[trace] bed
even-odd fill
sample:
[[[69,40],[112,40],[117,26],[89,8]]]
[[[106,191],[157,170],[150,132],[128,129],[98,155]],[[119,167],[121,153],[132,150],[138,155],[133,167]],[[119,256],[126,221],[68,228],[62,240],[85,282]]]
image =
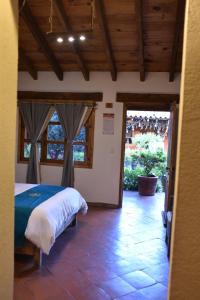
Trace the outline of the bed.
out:
[[[16,183],[15,186],[15,253],[26,254],[33,255],[35,264],[40,265],[42,264],[42,252],[48,255],[57,237],[68,227],[76,224],[76,216],[78,212],[86,214],[88,209],[86,201],[76,189],[72,188],[65,188],[56,186]]]

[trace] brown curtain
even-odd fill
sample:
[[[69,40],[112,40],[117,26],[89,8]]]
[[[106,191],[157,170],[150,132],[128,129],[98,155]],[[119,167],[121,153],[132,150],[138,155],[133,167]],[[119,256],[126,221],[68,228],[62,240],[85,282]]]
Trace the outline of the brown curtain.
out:
[[[89,118],[94,108],[93,106],[85,106],[85,110],[82,117],[81,121],[79,125],[79,127],[76,134],[77,135],[79,134],[82,127],[85,126],[85,125]]]
[[[68,187],[73,187],[74,185],[74,175],[73,152],[73,141],[78,131],[82,126],[84,119],[84,115],[86,111],[85,108],[84,104],[56,104],[55,107],[58,113],[59,117],[61,123],[63,128],[66,141],[65,147],[64,162],[62,178],[62,185]]]
[[[20,103],[19,108],[26,128],[29,139],[30,137],[31,143],[31,147],[29,160],[27,172],[27,183],[39,183],[40,179],[39,178],[39,174],[40,174],[38,165],[38,145],[37,143],[45,128],[47,128],[43,125],[46,125],[49,114],[50,108],[51,106],[47,104],[27,103]]]

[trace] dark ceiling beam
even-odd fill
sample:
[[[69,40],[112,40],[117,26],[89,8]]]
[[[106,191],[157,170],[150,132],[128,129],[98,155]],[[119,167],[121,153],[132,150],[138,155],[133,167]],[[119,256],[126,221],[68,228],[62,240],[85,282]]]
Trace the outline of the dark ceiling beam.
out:
[[[150,93],[152,94],[146,93],[117,93],[116,97],[116,101],[119,102],[128,103],[135,102],[139,103],[143,102],[150,103],[152,102],[157,103],[172,103],[174,102],[179,103],[179,98],[180,98],[179,94],[168,94]]]
[[[178,52],[180,44],[180,40],[184,25],[185,6],[186,1],[184,0],[178,0],[177,4],[176,21],[174,39],[172,49],[171,59],[169,75],[169,81],[172,82],[174,81],[175,77],[176,68],[178,59]]]
[[[66,14],[65,11],[64,5],[62,0],[54,0],[54,7],[56,11],[57,16],[58,16],[61,23],[65,31],[70,34],[74,35],[73,31]],[[85,64],[81,53],[79,47],[78,43],[75,40],[74,43],[71,44],[72,49],[75,55],[80,69],[86,81],[89,81],[89,72]]]
[[[21,62],[25,65],[26,69],[34,80],[37,80],[38,78],[38,73],[31,59],[26,55],[25,51],[21,48],[19,48],[19,58]]]
[[[45,36],[41,30],[39,26],[28,5],[27,2],[26,3],[20,13],[20,14],[31,32],[34,38],[37,42],[40,48],[41,49],[48,60],[59,80],[63,80],[63,71],[56,58],[51,48],[50,48]]]
[[[144,51],[144,45],[143,20],[143,0],[135,0],[135,14],[137,25],[138,36],[139,52],[138,59],[139,63],[140,79],[141,81],[145,81],[145,70]]]
[[[96,13],[98,20],[99,25],[101,30],[104,44],[104,49],[105,47],[106,54],[110,68],[111,72],[112,80],[115,81],[117,80],[117,70],[113,54],[113,50],[112,49],[110,36],[108,30],[104,5],[102,0],[95,0],[95,5]]]
[[[72,102],[70,101],[78,102],[85,102],[83,103],[90,102],[101,102],[103,99],[103,93],[99,92],[93,92],[89,93],[85,92],[45,92],[25,91],[18,91],[18,99],[21,101],[33,101],[31,100],[40,101],[44,101],[46,100],[48,102],[57,101],[58,103],[64,101]]]

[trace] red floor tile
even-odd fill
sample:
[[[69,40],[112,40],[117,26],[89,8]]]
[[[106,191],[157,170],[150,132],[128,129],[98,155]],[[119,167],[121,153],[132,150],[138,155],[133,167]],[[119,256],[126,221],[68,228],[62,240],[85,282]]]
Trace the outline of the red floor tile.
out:
[[[39,270],[32,269],[32,259],[25,257],[16,257],[15,262],[15,287],[14,300],[100,300],[115,299],[128,300],[135,299],[144,300],[148,299],[155,300],[165,300],[167,292],[167,283],[168,263],[166,247],[164,242],[165,236],[165,231],[162,225],[161,212],[163,205],[163,195],[156,195],[156,197],[141,197],[136,193],[126,192],[124,202],[123,209],[112,209],[90,208],[87,216],[80,216],[78,224],[76,228],[72,228],[63,233],[57,240],[48,257],[44,254],[43,267]]]
[[[137,289],[140,289],[145,287],[150,286],[156,283],[156,281],[152,278],[143,272],[141,271],[134,271],[136,272],[129,273],[123,276],[122,278],[128,282],[130,284]]]
[[[145,288],[139,291],[138,294],[142,294],[141,295],[146,297],[149,300],[166,300],[167,298],[167,288],[161,284],[158,283],[158,284]]]
[[[119,277],[100,283],[99,285],[112,299],[117,297],[125,295],[135,291],[135,288],[134,288],[129,284],[121,278]]]

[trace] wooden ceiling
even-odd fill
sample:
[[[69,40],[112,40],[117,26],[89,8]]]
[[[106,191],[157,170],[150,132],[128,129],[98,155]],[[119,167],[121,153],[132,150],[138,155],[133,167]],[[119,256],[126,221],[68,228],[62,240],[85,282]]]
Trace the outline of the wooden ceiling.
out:
[[[140,72],[140,80],[144,81],[147,72],[169,72],[169,81],[173,81],[175,77],[175,73],[181,71],[183,28],[185,4],[185,0],[94,0],[95,14],[93,30],[91,24],[91,0],[53,0],[53,33],[47,34],[50,29],[49,17],[51,0],[21,0],[19,6],[19,70],[28,71],[35,81],[38,77],[38,71],[54,71],[59,80],[63,80],[63,71],[81,71],[85,80],[89,80],[90,71],[110,71],[112,80],[116,80],[118,72],[125,71],[127,72],[136,71]],[[67,39],[70,33],[77,36],[81,33],[85,33],[87,38],[85,42],[80,42],[69,43]],[[64,43],[60,44],[55,40],[59,36],[64,37]]]

